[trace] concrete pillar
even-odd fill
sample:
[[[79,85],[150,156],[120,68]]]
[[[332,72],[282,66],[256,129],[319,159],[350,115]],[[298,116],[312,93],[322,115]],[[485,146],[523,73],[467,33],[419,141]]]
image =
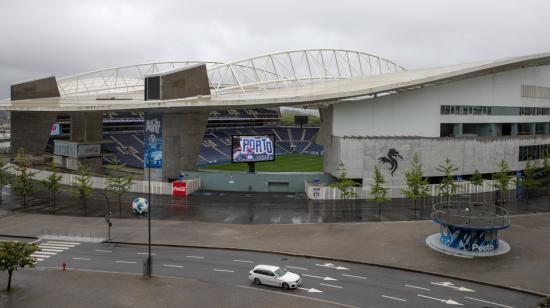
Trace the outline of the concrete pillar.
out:
[[[491,123],[490,126],[490,130],[491,136],[497,136],[501,135],[501,133],[498,125],[494,123]]]
[[[56,142],[54,150],[54,161],[57,165],[67,169],[76,170],[80,164],[88,166],[92,172],[101,172],[103,169],[103,160],[100,151],[103,138],[103,120],[101,112],[75,112],[70,114],[70,138],[69,142]],[[61,148],[70,147],[74,151],[66,152]],[[86,149],[82,154],[81,149]]]
[[[162,120],[162,135],[163,149],[162,147],[163,156],[162,169],[151,169],[151,180],[156,181],[165,181],[171,179],[176,179],[180,176],[182,172],[195,170],[201,145],[208,121],[209,112],[178,112],[171,111],[163,113]],[[144,173],[147,180],[149,170],[146,169]]]
[[[80,112],[78,113],[70,113],[70,120],[71,123],[70,128],[70,141],[75,142],[101,142],[103,139],[103,121],[101,112]]]
[[[458,137],[462,136],[463,134],[463,125],[462,123],[458,123],[453,125],[453,136]]]
[[[536,133],[536,123],[529,123],[529,129],[530,135],[535,135]]]
[[[315,143],[322,145],[326,148],[330,147],[331,144],[332,128],[333,106],[330,106],[326,108],[321,108],[319,109],[321,124],[318,132],[315,139]]]
[[[37,112],[15,111],[11,113],[11,143],[10,156],[16,156],[19,149],[23,147],[25,153],[35,155],[43,155],[44,153],[49,139],[51,127],[54,123],[56,118],[56,113],[50,112]]]
[[[518,134],[518,124],[516,123],[512,123],[511,126],[511,135],[513,136],[517,136]]]

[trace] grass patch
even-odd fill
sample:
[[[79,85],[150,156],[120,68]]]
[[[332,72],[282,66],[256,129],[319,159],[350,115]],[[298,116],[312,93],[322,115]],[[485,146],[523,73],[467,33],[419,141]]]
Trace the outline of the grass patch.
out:
[[[319,156],[303,154],[290,154],[286,155],[277,156],[274,162],[264,162],[256,163],[256,171],[259,172],[323,172],[323,157]],[[248,171],[248,164],[244,163],[229,163],[217,165],[201,166],[200,169],[208,169],[230,171]]]

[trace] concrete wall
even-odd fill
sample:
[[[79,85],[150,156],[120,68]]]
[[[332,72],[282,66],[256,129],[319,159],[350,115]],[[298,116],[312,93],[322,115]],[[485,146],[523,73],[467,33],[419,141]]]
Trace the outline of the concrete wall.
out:
[[[440,138],[440,123],[521,123],[550,122],[550,116],[508,116],[440,115],[441,105],[515,106],[520,107],[550,107],[550,99],[521,97],[521,85],[550,86],[550,66],[541,66],[508,71],[374,98],[333,105],[331,120],[332,124],[330,143],[325,145],[324,171],[335,176],[339,175],[338,162],[343,162],[350,178],[362,179],[364,186],[371,182],[375,166],[381,167],[386,178],[392,185],[400,185],[405,182],[404,173],[410,166],[410,161],[415,153],[420,153],[426,176],[442,176],[436,169],[448,156],[459,169],[457,174],[471,174],[477,169],[483,173],[492,173],[497,171],[496,163],[502,160],[508,161],[512,170],[523,170],[525,162],[519,162],[519,145],[550,144],[550,135],[502,137]],[[397,158],[398,166],[392,176],[386,165],[380,161],[392,148],[399,152],[403,159]],[[493,126],[486,125],[483,132],[488,135],[497,134]]]
[[[440,105],[518,106],[525,107],[550,107],[550,99],[521,97],[521,85],[527,85],[550,86],[550,66],[540,66],[508,71],[409,91],[375,98],[356,101],[334,105],[333,122],[333,136],[408,136],[439,137],[440,123],[493,123],[536,122],[550,122],[550,116],[474,116],[440,115]]]
[[[288,192],[292,193],[305,191],[305,182],[311,182],[313,178],[318,178],[325,183],[332,183],[332,178],[322,173],[267,173],[261,172],[253,174],[242,172],[231,172],[205,171],[201,170],[196,172],[186,172],[186,174],[192,178],[200,178],[201,189],[205,190],[228,191],[240,191],[269,192],[269,183],[288,183]]]
[[[55,121],[56,115],[55,113],[47,112],[11,112],[11,146],[10,155],[15,156],[20,148],[23,148],[25,152],[29,154],[40,155],[44,154],[50,134],[50,130]]]
[[[405,181],[405,173],[410,167],[410,163],[415,153],[420,155],[425,176],[434,177],[443,175],[436,169],[448,157],[458,169],[457,174],[462,175],[472,174],[477,169],[482,173],[493,173],[498,171],[497,163],[504,159],[510,166],[511,170],[524,170],[525,162],[519,162],[519,146],[526,145],[550,144],[550,135],[537,135],[535,136],[487,137],[469,138],[409,138],[403,137],[375,138],[351,138],[333,137],[332,155],[325,157],[333,167],[325,171],[335,176],[338,174],[337,167],[337,160],[341,160],[345,164],[349,178],[363,179],[364,186],[371,183],[375,166],[380,167],[388,183],[394,185],[403,185]],[[380,162],[380,157],[387,157],[390,148],[396,149],[403,158],[396,158],[398,166],[392,176],[387,164]],[[542,165],[542,160],[538,160],[537,164]]]

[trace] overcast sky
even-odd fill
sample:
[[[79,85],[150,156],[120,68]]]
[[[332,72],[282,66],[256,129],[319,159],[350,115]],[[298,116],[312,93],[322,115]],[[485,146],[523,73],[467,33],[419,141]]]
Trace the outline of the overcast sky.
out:
[[[276,51],[310,48],[337,48],[357,50],[383,56],[407,68],[419,68],[537,53],[550,51],[550,0],[491,1],[415,0],[391,1],[307,0],[253,0],[249,1],[227,0],[175,1],[165,0],[131,1],[111,0],[75,1],[38,0],[34,1],[14,0],[4,2],[0,11],[0,97],[9,97],[9,84],[17,81],[50,75],[61,76],[103,68],[151,61],[194,60],[228,61]]]

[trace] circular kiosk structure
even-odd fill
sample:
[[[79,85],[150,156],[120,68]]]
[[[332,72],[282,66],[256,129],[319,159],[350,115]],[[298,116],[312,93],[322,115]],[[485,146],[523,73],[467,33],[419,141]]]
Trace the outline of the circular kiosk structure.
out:
[[[440,225],[440,232],[429,236],[426,240],[427,245],[433,249],[450,255],[466,257],[484,257],[500,255],[505,253],[511,250],[509,244],[498,238],[498,231],[510,227],[508,211],[498,206],[491,206],[480,203],[474,203],[466,201],[448,201],[434,204],[431,216],[434,221]]]

